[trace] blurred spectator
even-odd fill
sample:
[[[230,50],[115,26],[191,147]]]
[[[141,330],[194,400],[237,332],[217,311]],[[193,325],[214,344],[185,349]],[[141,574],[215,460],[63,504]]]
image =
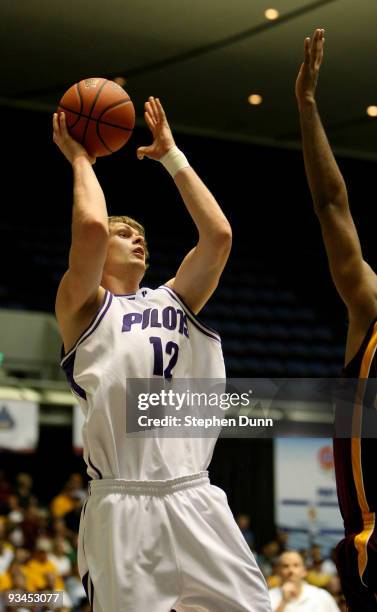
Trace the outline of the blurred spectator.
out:
[[[254,548],[254,534],[250,528],[250,516],[244,513],[237,515],[236,520],[240,530],[251,550],[255,549]]]
[[[273,563],[272,570],[271,574],[268,576],[266,578],[267,585],[269,589],[280,586],[281,584],[281,578],[279,572],[279,559],[277,558]]]
[[[336,574],[336,568],[331,560],[324,561],[321,555],[321,547],[317,545],[312,545],[310,552],[311,560],[311,564],[308,571],[307,578],[308,583],[320,587],[326,587],[330,580],[331,574],[326,573],[326,568],[330,569],[331,572],[335,569]]]
[[[337,603],[340,609],[346,612],[345,601],[342,591],[340,579],[337,575],[335,576],[331,576],[327,585],[326,590],[330,593]]]
[[[86,594],[78,572],[77,564],[75,564],[73,570],[73,574],[67,578],[66,582],[66,586],[67,592],[72,602],[73,608],[80,607],[82,610],[83,604],[87,602]]]
[[[14,494],[10,494],[8,498],[7,531],[8,529],[8,539],[11,544],[16,547],[24,545],[24,536],[22,528],[22,523],[24,519],[24,510],[20,505],[18,496]]]
[[[22,531],[23,531],[24,541],[23,545],[30,550],[34,549],[36,540],[38,536],[39,532],[40,517],[38,508],[34,505],[30,505],[24,512],[24,519],[21,525]]]
[[[86,496],[86,492],[83,487],[82,475],[74,473],[76,474],[71,474],[62,492],[53,499],[51,505],[51,510],[54,517],[64,517],[69,512],[73,510],[75,506],[75,499],[79,496],[84,500]]]
[[[42,538],[37,540],[34,551],[30,560],[27,564],[29,570],[36,588],[39,590],[44,590],[51,575],[54,575],[55,579],[54,586],[55,584],[55,590],[62,590],[64,585],[62,581],[58,576],[58,572],[55,566],[48,558],[47,554],[51,549],[51,542],[46,538]]]
[[[7,571],[8,568],[14,557],[13,547],[7,542],[6,542],[4,538],[0,536],[0,575]]]
[[[73,503],[73,507],[71,511],[66,514],[64,518],[65,525],[70,532],[78,533],[83,503],[83,499],[81,495],[78,491],[74,491],[71,495]]]
[[[59,540],[63,543],[64,549],[65,554],[72,560],[72,553],[75,546],[75,533],[73,536],[67,528],[65,524],[65,519],[59,518],[53,518],[50,528],[50,533],[53,539],[59,538]]]
[[[306,569],[301,555],[296,550],[282,553],[279,558],[279,565],[278,570],[282,583],[280,587],[275,587],[269,591],[271,602],[273,612],[293,612],[296,610],[302,612],[339,612],[339,608],[330,594],[326,591],[317,587],[307,584],[304,580],[306,573]]]
[[[266,579],[272,573],[274,564],[275,564],[278,557],[279,551],[279,545],[277,541],[273,540],[263,546],[260,557],[258,555],[258,563],[261,570]]]
[[[280,555],[287,550],[287,544],[289,536],[288,532],[285,531],[281,529],[277,529],[276,534],[276,540],[279,546],[279,555]]]
[[[8,504],[8,498],[11,492],[11,486],[7,479],[5,472],[2,470],[0,470],[0,515],[4,515]]]
[[[322,565],[321,568],[322,572],[331,576],[336,576],[337,574],[337,570],[335,560],[336,553],[336,549],[334,548],[333,548],[330,553],[330,557],[326,558],[322,561]]]
[[[19,588],[24,589],[31,592],[34,588],[34,583],[31,578],[29,573],[27,570],[25,565],[21,563],[15,558],[11,563],[8,569],[5,573],[0,575],[0,591],[17,589]]]
[[[10,494],[8,497],[8,510],[7,517],[9,521],[15,524],[22,522],[24,517],[24,513],[23,509],[20,505],[20,500],[16,494]]]
[[[70,575],[72,570],[71,562],[65,551],[65,544],[62,538],[57,537],[53,542],[52,547],[52,552],[48,553],[48,559],[54,564],[57,569],[59,576],[64,579]]]
[[[58,590],[63,592],[63,607],[59,608],[59,612],[69,612],[72,608],[72,603],[70,598],[66,591],[65,592],[64,586],[61,588],[57,586],[57,580],[55,572],[52,571],[45,574],[45,585],[41,592],[46,591],[44,592],[50,593],[54,591]],[[50,607],[48,605],[46,608],[46,612],[49,612]]]
[[[31,503],[35,504],[37,500],[35,496],[32,494],[33,480],[31,475],[27,473],[22,472],[17,475],[16,479],[16,483],[15,492],[18,497],[20,506],[25,510]]]

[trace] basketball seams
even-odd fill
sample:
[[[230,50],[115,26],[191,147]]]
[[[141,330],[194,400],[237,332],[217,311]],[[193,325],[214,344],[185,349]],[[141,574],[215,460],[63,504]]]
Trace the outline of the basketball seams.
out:
[[[84,146],[85,141],[87,134],[90,119],[96,104],[104,88],[109,81],[106,79],[104,79],[103,82],[100,87],[96,94],[89,112],[89,116],[86,123],[85,127],[83,131],[83,136],[81,144]]]
[[[83,108],[83,101],[80,90],[79,85],[77,82],[75,90],[77,94],[80,108],[77,120],[71,125],[67,127],[72,128],[74,127],[79,123],[81,116]],[[64,106],[60,104],[60,107],[67,111]]]
[[[83,113],[79,113],[79,111],[71,109],[61,104],[58,106],[65,111],[79,116],[79,119],[84,118],[94,122],[99,122],[110,127],[113,127],[122,130],[132,132],[134,128],[130,128],[109,122],[109,121],[92,117],[89,116]],[[71,128],[78,123],[77,122],[72,125],[68,125],[69,128]],[[102,114],[107,111],[109,107],[108,106]],[[131,101],[129,98],[125,103]]]
[[[96,126],[96,132],[97,136],[105,148],[109,153],[113,153],[114,152],[106,143],[101,135],[99,131],[99,127],[100,123],[101,122],[97,121]]]
[[[101,113],[98,118],[98,119],[100,122],[102,117],[106,112],[124,104],[126,104],[131,101],[129,97],[127,100],[121,100],[113,103],[107,106]]]
[[[111,152],[115,152],[105,143],[105,137],[101,135],[100,130],[101,125],[111,125],[103,120],[102,122],[102,118],[107,112],[111,112],[113,109],[128,103],[131,99],[126,99],[128,100],[123,100],[115,102],[106,107],[101,113],[98,117],[98,120],[96,126],[96,132],[98,137],[107,150]],[[124,128],[128,131],[132,132],[132,129],[128,128]],[[119,130],[118,126],[117,127]]]

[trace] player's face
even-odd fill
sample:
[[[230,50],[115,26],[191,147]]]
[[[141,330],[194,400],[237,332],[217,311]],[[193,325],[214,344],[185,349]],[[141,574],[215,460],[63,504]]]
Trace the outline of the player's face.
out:
[[[106,262],[106,266],[116,267],[120,266],[122,268],[130,265],[138,267],[144,272],[146,268],[146,264],[145,257],[146,257],[144,237],[134,228],[124,223],[119,222],[110,224],[109,231],[110,232],[107,257]]]
[[[305,577],[307,572],[302,559],[298,553],[292,552],[287,552],[282,554],[280,558],[279,569],[279,574],[282,579],[283,583],[289,581],[295,582],[299,582]]]

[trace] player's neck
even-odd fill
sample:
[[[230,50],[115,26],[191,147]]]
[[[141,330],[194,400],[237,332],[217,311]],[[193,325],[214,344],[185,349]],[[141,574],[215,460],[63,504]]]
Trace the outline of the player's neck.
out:
[[[119,278],[110,274],[104,274],[102,278],[101,285],[112,293],[118,295],[127,295],[134,294],[138,291],[139,287],[139,278],[134,277],[130,276],[126,278]]]

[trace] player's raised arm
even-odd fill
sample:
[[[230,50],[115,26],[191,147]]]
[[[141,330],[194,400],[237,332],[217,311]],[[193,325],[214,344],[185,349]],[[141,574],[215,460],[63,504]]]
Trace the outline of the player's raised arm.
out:
[[[98,298],[99,288],[104,263],[106,258],[109,231],[105,199],[101,188],[92,167],[95,159],[91,158],[80,144],[71,138],[67,130],[65,117],[62,112],[59,117],[55,112],[53,119],[53,139],[72,166],[73,172],[73,202],[72,225],[72,239],[69,260],[69,267],[59,286],[56,303],[56,313],[63,332],[71,320],[80,315],[80,311],[94,304]]]
[[[320,221],[332,277],[339,293],[346,304],[351,316],[356,313],[359,318],[364,318],[367,323],[375,313],[377,301],[373,287],[375,283],[375,274],[363,259],[357,232],[350,211],[345,183],[335,160],[321,122],[315,97],[317,81],[323,56],[324,29],[316,29],[311,39],[306,37],[304,44],[304,60],[297,77],[295,91],[299,109],[306,174],[313,199],[315,211]]]
[[[199,312],[212,294],[216,287],[229,255],[231,247],[232,233],[229,223],[213,196],[195,172],[189,165],[183,154],[177,149],[161,103],[157,98],[150,97],[145,106],[145,120],[153,135],[153,142],[150,146],[138,148],[138,156],[140,160],[145,156],[162,162],[171,174],[186,206],[198,230],[199,238],[195,247],[187,254],[177,272],[175,278],[168,283],[184,300],[195,313]]]

